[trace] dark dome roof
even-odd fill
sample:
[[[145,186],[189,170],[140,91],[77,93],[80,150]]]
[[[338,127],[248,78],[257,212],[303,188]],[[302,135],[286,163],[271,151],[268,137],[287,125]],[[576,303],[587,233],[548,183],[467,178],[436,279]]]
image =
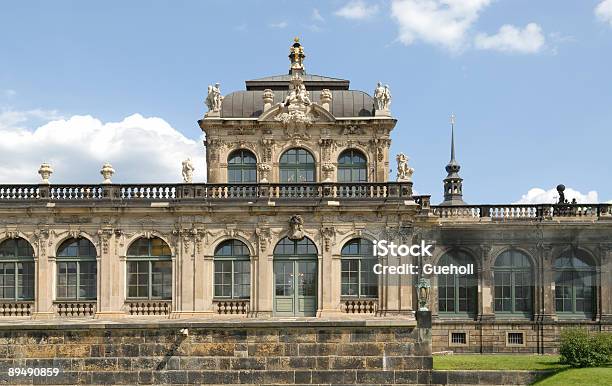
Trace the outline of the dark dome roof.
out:
[[[334,117],[353,117],[374,116],[374,111],[373,97],[362,91],[351,90],[331,90],[332,94],[332,100],[330,112]],[[225,96],[222,105],[221,118],[257,118],[263,113],[263,101],[262,97],[263,91],[255,90],[249,90],[247,91],[236,91]],[[273,105],[283,101],[289,91],[274,91],[274,98]],[[320,103],[320,92],[315,92],[309,91],[309,96],[312,102]]]

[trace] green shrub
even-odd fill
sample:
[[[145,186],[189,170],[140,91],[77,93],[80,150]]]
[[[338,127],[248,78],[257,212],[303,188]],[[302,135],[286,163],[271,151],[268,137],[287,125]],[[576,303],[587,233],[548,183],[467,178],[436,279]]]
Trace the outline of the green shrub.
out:
[[[575,328],[562,330],[561,336],[560,355],[561,355],[560,362],[575,367],[593,367],[605,365],[612,362],[612,333],[600,332],[601,333],[589,334],[585,329]]]

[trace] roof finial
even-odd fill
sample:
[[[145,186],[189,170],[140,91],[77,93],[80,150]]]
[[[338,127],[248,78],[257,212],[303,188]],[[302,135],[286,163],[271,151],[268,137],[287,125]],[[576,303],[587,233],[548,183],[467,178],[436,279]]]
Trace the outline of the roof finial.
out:
[[[454,126],[456,122],[456,117],[454,113],[452,113],[450,118],[451,128],[451,162],[455,161],[455,155],[454,136]]]
[[[306,56],[304,53],[304,49],[302,45],[301,45],[299,41],[299,37],[295,37],[294,42],[290,48],[289,57],[291,64],[289,74],[297,74],[295,73],[303,74],[304,70],[304,66],[303,63]]]

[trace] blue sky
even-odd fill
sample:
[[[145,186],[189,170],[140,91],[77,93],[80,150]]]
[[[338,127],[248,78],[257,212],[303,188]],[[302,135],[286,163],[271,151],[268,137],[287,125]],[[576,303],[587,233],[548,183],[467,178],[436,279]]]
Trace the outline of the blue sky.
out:
[[[56,171],[52,182],[99,182],[99,166],[108,159],[117,169],[116,181],[179,180],[181,156],[202,157],[201,133],[196,122],[206,110],[203,102],[208,84],[220,81],[223,93],[244,88],[244,80],[288,71],[287,51],[293,37],[299,35],[307,53],[306,71],[351,80],[351,88],[371,92],[378,80],[390,85],[393,96],[392,113],[398,119],[391,151],[408,153],[415,171],[415,189],[422,194],[431,194],[434,202],[441,201],[442,181],[449,156],[449,114],[456,113],[457,157],[462,166],[465,200],[470,203],[515,203],[532,188],[551,189],[560,182],[581,193],[584,200],[593,199],[595,190],[599,201],[611,201],[612,102],[612,0],[530,0],[266,1],[4,1],[0,5],[0,183],[37,181],[36,169],[41,162],[50,160]],[[196,178],[204,179],[203,167],[196,164]],[[86,143],[93,138],[103,138],[102,143]]]

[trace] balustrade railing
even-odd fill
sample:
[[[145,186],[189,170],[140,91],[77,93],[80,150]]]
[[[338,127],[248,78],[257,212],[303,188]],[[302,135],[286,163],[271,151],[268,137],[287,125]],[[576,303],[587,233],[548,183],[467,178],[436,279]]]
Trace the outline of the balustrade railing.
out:
[[[94,317],[96,310],[96,301],[71,301],[61,302],[61,301],[54,304],[55,311],[58,316],[65,317]]]
[[[412,195],[412,183],[387,182],[383,183],[346,183],[321,182],[315,183],[217,184],[110,184],[88,185],[67,184],[61,185],[0,185],[0,201],[25,200],[67,201],[101,200],[142,201],[172,201],[196,199],[205,200],[254,200],[263,199],[272,200],[295,199],[356,199],[360,200],[377,199],[409,199]]]
[[[33,302],[4,302],[0,304],[0,316],[11,317],[28,317],[32,315],[33,306]]]
[[[414,199],[420,207],[422,211],[428,211],[436,217],[443,219],[476,219],[487,218],[496,221],[529,220],[541,220],[557,218],[582,218],[595,219],[608,217],[612,219],[612,204],[537,204],[529,205],[521,204],[499,205],[472,205],[450,206],[428,206],[428,196],[418,196]]]
[[[378,307],[378,299],[371,298],[373,299],[344,299],[342,302],[342,308],[343,312],[351,314],[355,313],[358,314],[376,314]]]
[[[164,301],[145,300],[141,301],[127,301],[126,303],[127,311],[129,315],[149,316],[169,315],[172,305],[171,301]]]
[[[213,302],[214,308],[218,314],[248,314],[250,301],[245,299],[246,300],[214,300]]]

